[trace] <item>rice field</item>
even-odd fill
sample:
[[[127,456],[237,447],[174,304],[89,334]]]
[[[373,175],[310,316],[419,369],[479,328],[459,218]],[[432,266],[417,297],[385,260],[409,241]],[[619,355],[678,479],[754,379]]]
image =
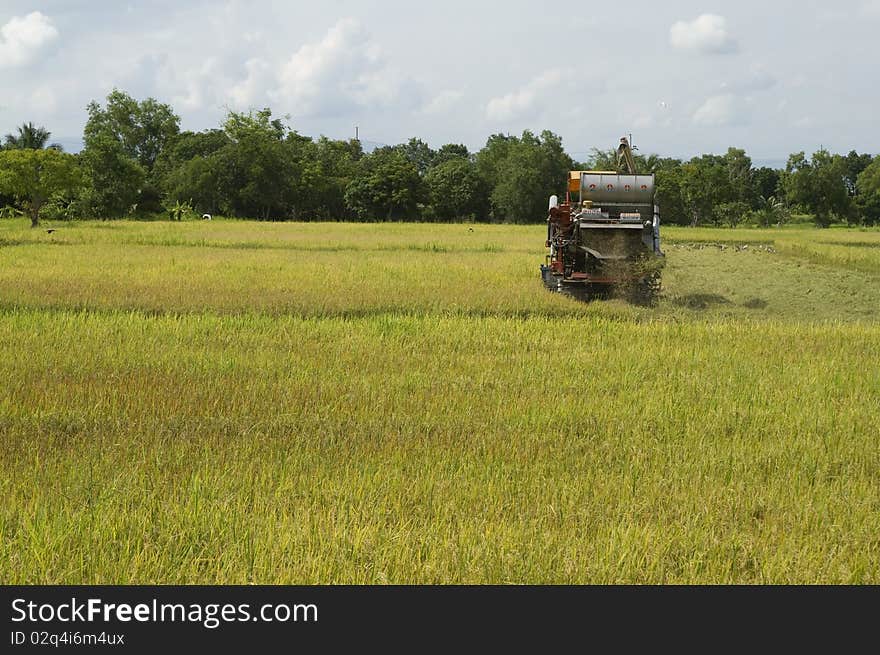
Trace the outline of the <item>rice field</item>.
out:
[[[544,255],[542,226],[390,224],[279,224],[216,220],[186,223],[87,222],[61,225],[51,235],[16,221],[0,221],[0,381],[0,582],[18,583],[878,583],[880,571],[880,230],[664,229],[664,290],[656,308],[613,300],[584,304],[544,291],[536,270]]]

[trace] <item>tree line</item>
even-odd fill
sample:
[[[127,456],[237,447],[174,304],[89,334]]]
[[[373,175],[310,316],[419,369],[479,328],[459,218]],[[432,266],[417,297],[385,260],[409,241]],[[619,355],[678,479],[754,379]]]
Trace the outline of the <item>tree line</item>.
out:
[[[477,153],[453,142],[434,150],[419,138],[365,152],[358,140],[314,139],[300,134],[269,110],[228,112],[221,126],[199,132],[180,131],[180,119],[169,105],[150,98],[140,101],[117,89],[103,103],[89,103],[81,153],[65,154],[46,129],[27,123],[6,136],[0,151],[0,215],[26,214],[36,226],[40,219],[114,218],[167,216],[175,220],[204,213],[266,220],[453,221],[544,222],[548,195],[565,193],[568,171],[582,169],[615,170],[616,150],[593,149],[587,161],[577,162],[564,151],[561,138],[552,132],[492,135]],[[635,154],[638,172],[655,172],[663,222],[684,225],[773,225],[787,222],[794,213],[809,214],[820,227],[836,222],[871,225],[880,222],[880,158],[852,151],[845,156],[822,149],[808,157],[803,151],[791,155],[784,170],[753,166],[744,149],[730,148],[724,155],[706,154],[686,160]]]

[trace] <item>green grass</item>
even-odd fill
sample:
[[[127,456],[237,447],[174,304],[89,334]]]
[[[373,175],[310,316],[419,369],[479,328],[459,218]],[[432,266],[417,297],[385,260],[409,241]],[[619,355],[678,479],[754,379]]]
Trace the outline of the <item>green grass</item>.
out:
[[[879,582],[880,552],[880,231],[665,229],[664,296],[656,308],[634,307],[620,300],[583,304],[543,291],[536,271],[543,255],[541,227],[388,224],[146,223],[63,223],[52,236],[10,220],[0,224],[0,460],[0,580],[7,583],[618,582]]]

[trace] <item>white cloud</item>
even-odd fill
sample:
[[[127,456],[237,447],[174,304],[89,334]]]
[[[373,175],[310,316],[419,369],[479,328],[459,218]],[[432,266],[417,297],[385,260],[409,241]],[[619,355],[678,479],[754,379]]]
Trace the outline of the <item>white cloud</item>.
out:
[[[758,64],[751,67],[749,71],[731,82],[723,82],[719,87],[726,93],[744,93],[766,91],[776,86],[779,81],[774,75],[767,71],[763,65]]]
[[[869,16],[876,17],[880,17],[880,0],[864,0],[862,7],[862,12]]]
[[[239,108],[255,106],[264,98],[267,87],[268,89],[273,81],[272,66],[265,60],[259,57],[250,59],[245,63],[246,77],[230,88],[229,95],[234,105]]]
[[[807,86],[810,82],[810,78],[805,74],[801,73],[797,73],[789,77],[787,81],[788,86],[795,89],[799,89]]]
[[[584,59],[584,38],[561,39],[548,49],[545,36],[554,30],[554,18],[534,2],[510,12],[501,1],[468,4],[469,21],[433,2],[409,11],[393,4],[264,2],[256,12],[254,0],[162,0],[158,3],[0,1],[0,103],[0,135],[29,119],[45,125],[58,140],[81,134],[89,100],[102,101],[114,85],[140,99],[152,96],[175,107],[187,129],[203,129],[218,125],[227,107],[237,110],[270,106],[304,134],[346,136],[359,124],[362,136],[389,144],[417,135],[433,145],[460,141],[477,150],[491,132],[548,128],[561,135],[572,152],[613,145],[619,135],[633,129],[645,151],[681,154],[720,148],[732,142],[770,157],[811,147],[794,122],[807,115],[822,130],[821,141],[846,153],[855,142],[867,151],[880,152],[874,107],[880,102],[880,89],[871,84],[880,52],[880,41],[872,37],[880,21],[880,0],[855,0],[835,7],[850,19],[821,21],[822,11],[793,13],[789,4],[754,0],[737,3],[676,3],[691,7],[670,12],[668,4],[640,0],[628,6],[647,24],[659,26],[659,38],[612,54],[597,52]],[[613,17],[592,12],[589,28],[582,14],[572,19],[573,34],[586,35],[614,30]],[[36,10],[49,17],[33,25],[49,25],[45,40],[22,37],[21,24]],[[561,81],[533,82],[533,76],[556,69],[566,71]],[[699,14],[717,14],[727,19],[723,25],[702,25]],[[739,55],[713,55],[700,53],[730,49],[739,41]],[[730,123],[732,127],[697,127],[695,115],[701,123]],[[647,58],[656,74],[638,76]],[[672,47],[670,27],[684,20]],[[841,120],[839,98],[847,99],[846,118]],[[351,15],[361,22],[337,21]],[[845,45],[859,43],[858,53]]]
[[[728,34],[726,26],[726,19],[722,16],[711,14],[704,14],[691,21],[679,21],[673,24],[670,29],[670,41],[673,47],[683,50],[712,54],[722,54],[735,52],[738,48],[736,41]]]
[[[653,128],[656,124],[656,119],[651,113],[638,113],[629,121],[634,129],[644,129]]]
[[[147,55],[133,61],[122,63],[112,79],[122,81],[122,87],[143,95],[156,94],[180,109],[191,111],[217,111],[226,106],[236,109],[271,106],[282,114],[290,113],[297,119],[312,117],[338,118],[354,110],[394,108],[398,110],[416,109],[422,98],[421,88],[410,78],[388,63],[378,46],[356,21],[348,19],[337,22],[318,42],[305,44],[285,58],[282,54],[269,52],[252,44],[246,48],[218,51],[207,50],[197,59],[193,60],[167,53]]]
[[[21,66],[30,62],[45,45],[57,38],[58,32],[48,17],[39,12],[33,12],[23,17],[14,17],[0,28],[0,68]]]
[[[176,70],[173,60],[167,63],[157,80],[159,88],[163,88],[165,79],[173,80],[172,94],[172,103],[179,104],[188,109],[200,109],[212,106],[218,106],[226,102],[229,97],[228,89],[233,88],[233,82],[229,75],[226,61],[215,56],[207,57],[192,68]]]
[[[286,109],[298,116],[340,116],[359,106],[410,106],[420,94],[416,84],[388,64],[381,50],[356,19],[347,18],[336,23],[319,42],[303,45],[282,65],[278,74],[278,86],[269,93],[271,99],[287,103]]]
[[[456,90],[447,90],[438,94],[429,100],[421,111],[428,114],[441,114],[447,112],[460,102],[463,96],[463,92]]]
[[[728,127],[747,123],[748,107],[744,100],[732,94],[723,94],[710,97],[697,109],[693,116],[693,122],[697,125],[707,127]]]
[[[548,92],[552,89],[560,85],[564,78],[563,70],[551,69],[534,78],[519,90],[491,99],[486,106],[486,114],[489,119],[501,121],[530,116],[535,114],[540,105],[542,99],[549,104],[555,100]]]
[[[34,110],[43,114],[50,113],[56,110],[57,106],[57,97],[54,90],[45,84],[36,88],[30,95],[29,101]]]
[[[189,111],[200,110],[213,105],[218,106],[227,101],[235,83],[227,74],[228,65],[213,56],[206,56],[189,66],[172,56],[164,53],[144,56],[133,62],[122,64],[122,71],[111,71],[110,78],[102,85],[108,88],[115,85],[137,96],[155,95],[164,101],[170,102],[176,109]]]

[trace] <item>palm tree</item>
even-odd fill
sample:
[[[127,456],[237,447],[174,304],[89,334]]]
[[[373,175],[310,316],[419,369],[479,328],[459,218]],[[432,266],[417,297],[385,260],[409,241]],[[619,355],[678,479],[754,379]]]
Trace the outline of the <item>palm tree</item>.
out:
[[[640,155],[636,158],[641,160],[641,172],[654,172],[660,163],[660,157],[657,155],[652,153],[647,155]]]
[[[61,151],[63,149],[61,145],[57,143],[52,143],[47,146],[51,133],[43,127],[36,127],[32,122],[28,122],[17,128],[18,135],[8,134],[5,137],[5,148],[10,149],[38,149],[48,148]]]

